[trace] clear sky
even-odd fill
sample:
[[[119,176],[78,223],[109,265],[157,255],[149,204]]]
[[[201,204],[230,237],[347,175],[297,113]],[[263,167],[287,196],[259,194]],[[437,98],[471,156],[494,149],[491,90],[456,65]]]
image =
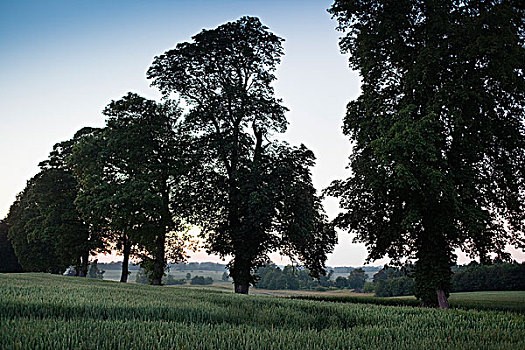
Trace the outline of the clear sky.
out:
[[[303,143],[317,154],[317,164],[313,172],[314,183],[320,191],[334,179],[346,177],[350,143],[342,134],[341,129],[346,103],[359,95],[360,76],[348,68],[347,58],[339,52],[337,43],[340,33],[335,31],[336,23],[325,10],[331,5],[331,0],[149,0],[32,1],[20,0],[0,0],[0,165],[0,218],[5,216],[17,193],[23,189],[27,180],[38,172],[37,164],[46,158],[54,144],[71,138],[75,131],[85,126],[104,126],[104,119],[100,112],[111,100],[120,98],[129,90],[150,98],[160,99],[160,94],[148,84],[145,74],[154,57],[175,46],[177,42],[187,41],[203,28],[212,28],[245,15],[256,16],[275,33],[284,38],[285,56],[277,72],[276,93],[290,110],[287,115],[290,125],[284,138],[293,145]],[[338,245],[327,261],[329,266],[362,265],[367,255],[363,245],[351,243],[351,235],[340,232]],[[338,212],[337,200],[327,198],[324,206],[332,219]],[[191,260],[218,261],[202,252],[193,255]],[[516,257],[523,261],[525,254],[514,252]],[[377,260],[374,265],[386,262]]]

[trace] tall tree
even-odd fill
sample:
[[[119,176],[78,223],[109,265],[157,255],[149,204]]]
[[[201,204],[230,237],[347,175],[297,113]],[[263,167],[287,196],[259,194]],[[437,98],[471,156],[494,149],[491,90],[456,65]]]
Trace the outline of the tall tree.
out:
[[[57,186],[53,191],[50,202],[56,204],[50,206],[56,210],[51,210],[49,215],[53,215],[55,221],[60,222],[60,231],[56,234],[63,239],[60,243],[60,250],[67,254],[77,258],[76,269],[77,274],[83,277],[87,275],[89,264],[89,257],[95,250],[103,248],[103,242],[101,241],[100,232],[93,227],[91,227],[80,217],[80,213],[74,202],[79,190],[77,180],[74,178],[72,170],[68,163],[68,159],[72,154],[74,146],[98,130],[96,128],[84,127],[76,132],[72,139],[55,144],[47,160],[43,161],[39,165],[43,171],[53,172],[57,178],[55,186]],[[52,222],[49,218],[45,225],[51,226]],[[62,187],[59,189],[57,184],[62,184]]]
[[[254,271],[267,260],[267,254],[278,249],[303,261],[315,275],[322,273],[326,256],[335,243],[335,232],[327,224],[319,199],[311,182],[310,168],[313,164],[314,154],[303,146],[296,148],[270,139],[272,134],[286,131],[287,123],[284,113],[287,109],[281,105],[281,100],[275,98],[272,83],[275,79],[274,72],[283,53],[282,39],[270,32],[257,18],[244,17],[210,30],[204,30],[193,37],[193,42],[180,43],[175,48],[157,57],[148,71],[148,78],[167,96],[174,93],[185,99],[189,109],[185,122],[195,137],[197,164],[188,174],[194,193],[191,203],[194,209],[188,217],[202,228],[209,252],[232,257],[228,267],[237,293],[248,293],[250,283],[254,282]]]
[[[454,262],[454,249],[460,248],[485,262],[491,253],[503,256],[505,244],[525,247],[523,233],[525,188],[524,61],[525,63],[523,8],[518,1],[441,1],[437,0],[367,1],[336,0],[329,11],[339,21],[339,30],[346,32],[340,42],[341,50],[350,54],[350,67],[360,71],[362,78],[362,94],[349,104],[344,122],[344,132],[355,144],[350,158],[353,175],[345,181],[335,181],[328,190],[329,194],[340,198],[341,207],[346,210],[334,220],[338,227],[356,232],[356,241],[365,242],[369,250],[369,261],[388,255],[395,263],[414,259],[416,294],[427,305],[448,306],[446,299],[450,288],[450,267]]]
[[[145,99],[133,93],[129,93],[121,99],[110,103],[103,112],[108,117],[106,127],[77,145],[70,160],[71,164],[80,183],[81,191],[77,199],[77,204],[87,220],[104,231],[108,240],[116,243],[123,253],[124,259],[121,281],[126,283],[128,262],[131,253],[140,258],[149,275],[152,284],[160,285],[167,266],[167,259],[177,262],[184,258],[184,241],[181,236],[177,236],[173,231],[183,231],[185,227],[180,215],[176,214],[176,208],[184,207],[184,196],[173,196],[174,188],[180,185],[187,165],[185,158],[185,136],[179,125],[180,109],[172,102],[160,103]]]
[[[128,218],[130,212],[142,210],[136,204],[134,198],[136,189],[128,182],[120,180],[126,176],[118,174],[123,171],[112,164],[113,154],[109,147],[105,129],[99,129],[81,142],[76,145],[68,162],[74,170],[74,175],[79,183],[80,190],[75,202],[84,219],[99,232],[106,247],[116,250],[122,254],[124,258],[122,265],[120,281],[126,283],[129,275],[129,263],[130,257],[133,253],[132,230],[135,224]]]

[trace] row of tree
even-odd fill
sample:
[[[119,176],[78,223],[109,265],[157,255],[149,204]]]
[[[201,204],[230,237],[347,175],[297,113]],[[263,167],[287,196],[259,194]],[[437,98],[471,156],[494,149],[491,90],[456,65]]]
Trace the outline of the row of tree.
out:
[[[172,274],[167,274],[162,277],[162,283],[165,285],[185,285],[187,281],[192,285],[209,285],[213,284],[213,278],[209,277],[199,276],[194,276],[193,279],[189,273],[187,273],[186,278],[176,279]],[[144,268],[140,268],[136,275],[135,282],[141,284],[147,284],[151,281],[148,277],[148,272]]]
[[[305,146],[293,147],[272,137],[286,130],[285,106],[274,95],[272,84],[275,79],[274,72],[283,54],[282,39],[270,32],[257,18],[245,17],[195,35],[192,42],[183,43],[155,58],[147,74],[153,85],[163,93],[164,99],[160,103],[131,93],[105,107],[106,125],[102,128],[82,128],[69,140],[55,145],[48,159],[40,164],[41,171],[29,181],[12,206],[6,219],[9,239],[23,270],[61,273],[70,265],[75,266],[79,276],[86,276],[90,254],[116,248],[123,256],[121,282],[127,281],[129,257],[136,258],[145,270],[151,284],[161,285],[168,262],[182,262],[192,244],[188,229],[197,225],[208,252],[231,258],[228,268],[237,293],[247,293],[256,269],[268,260],[268,254],[277,250],[303,263],[315,277],[323,274],[327,253],[331,251],[336,241],[335,231],[328,222],[311,179],[311,170],[315,157]]]
[[[414,279],[411,274],[414,272],[412,267],[397,268],[386,266],[373,276],[373,281],[366,292],[374,292],[377,297],[389,297],[413,295],[415,290]]]
[[[451,292],[492,291],[498,290],[509,291],[521,291],[525,290],[525,263],[513,263],[495,262],[491,264],[481,264],[473,262],[468,265],[456,266],[452,267],[451,288]],[[373,276],[373,281],[366,292],[375,292],[375,296],[384,297],[414,295],[415,289],[414,271],[413,267],[404,267],[403,269],[390,267],[385,267]]]
[[[113,244],[127,257],[132,253],[140,258],[153,283],[159,284],[168,259],[184,259],[185,229],[189,224],[199,226],[209,252],[232,257],[228,267],[238,293],[247,293],[256,269],[266,262],[268,253],[278,250],[301,261],[314,276],[319,276],[336,241],[335,229],[328,224],[310,177],[315,155],[304,146],[293,147],[271,137],[286,130],[285,106],[273,95],[274,72],[283,54],[282,39],[267,30],[256,18],[246,17],[194,35],[192,42],[183,43],[155,58],[147,76],[166,98],[161,104],[131,93],[106,107],[107,125],[102,130],[83,129],[71,140],[57,146],[10,210],[7,220],[9,238],[23,268],[56,272],[73,262],[84,275],[90,252]],[[350,178],[333,182],[325,193],[340,199],[341,212],[332,224],[351,233],[368,247],[368,262],[388,256],[393,265],[413,264],[415,294],[425,305],[446,308],[455,256],[453,251],[458,248],[485,264],[494,256],[507,261],[506,245],[525,247],[523,228],[525,217],[525,35],[524,8],[518,0],[478,1],[400,0],[335,0],[329,11],[339,24],[341,51],[350,54],[350,66],[362,75],[361,96],[348,104],[343,130],[353,143]],[[185,114],[171,98],[184,100]],[[37,250],[48,250],[31,261]]]
[[[474,263],[456,268],[452,277],[452,291],[458,292],[481,291],[501,290],[502,291],[525,291],[525,263],[518,264],[498,263],[491,265],[482,265]]]

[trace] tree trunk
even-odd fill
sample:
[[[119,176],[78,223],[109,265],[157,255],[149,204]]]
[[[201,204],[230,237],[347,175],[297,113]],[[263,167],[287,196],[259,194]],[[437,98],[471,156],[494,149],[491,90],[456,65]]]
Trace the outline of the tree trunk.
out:
[[[131,248],[131,243],[127,237],[124,237],[123,248],[123,254],[124,260],[123,258],[122,266],[120,282],[125,283],[127,282],[129,274],[129,259]]]
[[[436,228],[440,228],[435,222],[428,220],[425,227],[431,229],[426,229],[417,240],[418,251],[416,255],[417,260],[414,267],[415,287],[415,296],[422,301],[423,306],[430,307],[448,308],[447,296],[450,289],[451,273],[450,267],[453,262],[452,252],[444,237]]]
[[[79,276],[82,262],[82,257],[78,257],[78,258],[74,266],[75,271],[74,276],[77,277]]]
[[[441,309],[448,309],[449,307],[446,294],[443,290],[440,289],[436,290],[439,307]]]
[[[86,277],[88,272],[89,262],[89,251],[87,251],[83,253],[81,259],[82,259],[81,264],[81,268],[79,276],[82,277]]]
[[[230,271],[230,275],[234,281],[234,289],[235,293],[242,294],[248,294],[249,290],[250,283],[251,277],[251,267],[250,262],[246,260],[241,258],[237,255],[231,263]]]
[[[162,213],[162,224],[156,239],[156,246],[153,266],[153,270],[151,276],[151,285],[162,285],[162,278],[164,275],[166,267],[165,248],[166,232],[172,227],[172,223],[170,215],[169,206],[169,188],[167,184],[167,178],[163,183],[164,187],[162,191],[162,206],[163,204]]]
[[[249,283],[247,282],[241,282],[239,283],[234,283],[234,285],[235,293],[240,294],[248,294],[249,290]]]
[[[151,275],[151,285],[162,285],[162,277],[164,276],[165,266],[165,254],[164,250],[165,246],[165,236],[164,232],[161,232],[156,239],[156,253],[154,258],[153,269]]]

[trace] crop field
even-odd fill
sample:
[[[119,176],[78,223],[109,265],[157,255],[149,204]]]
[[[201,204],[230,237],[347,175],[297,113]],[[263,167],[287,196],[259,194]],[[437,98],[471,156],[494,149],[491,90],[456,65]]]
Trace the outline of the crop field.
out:
[[[246,296],[205,289],[182,287],[160,287],[40,274],[0,274],[0,349],[7,349],[256,349],[473,349],[525,349],[525,315],[513,312],[465,310],[442,310],[377,305],[303,300],[257,295]]]
[[[525,314],[525,291],[496,291],[492,292],[479,292],[457,293],[451,293],[449,303],[452,308],[465,309],[510,311]],[[345,291],[319,292],[301,293],[300,291],[295,293],[286,293],[280,290],[281,294],[274,294],[281,296],[287,296],[296,299],[348,303],[357,303],[383,305],[398,306],[418,306],[419,302],[414,296],[395,297],[374,297],[373,294],[362,294]],[[264,294],[271,295],[271,291],[265,291]]]

